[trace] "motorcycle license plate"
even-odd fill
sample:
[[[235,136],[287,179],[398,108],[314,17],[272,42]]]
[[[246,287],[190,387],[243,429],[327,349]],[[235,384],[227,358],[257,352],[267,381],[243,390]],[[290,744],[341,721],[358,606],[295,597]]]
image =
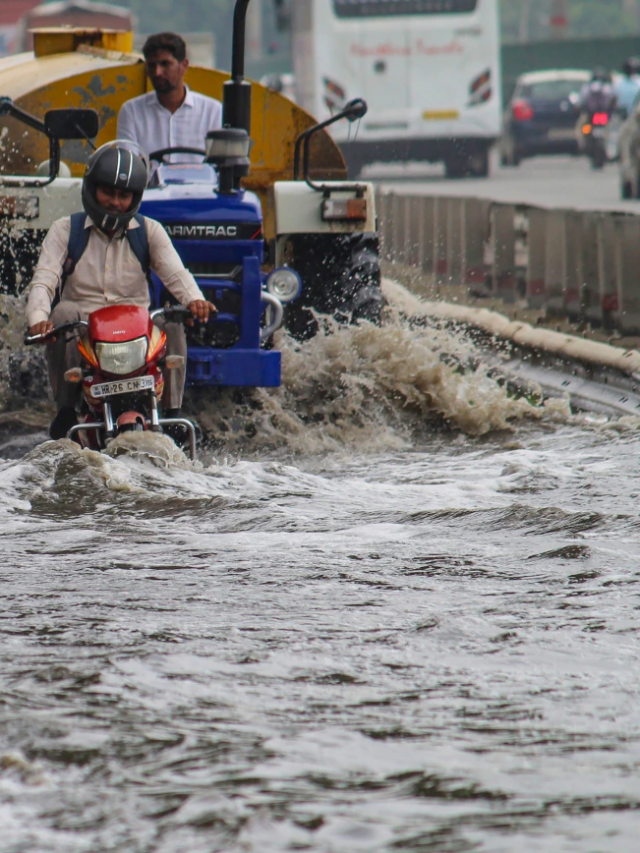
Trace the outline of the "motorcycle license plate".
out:
[[[604,128],[594,128],[592,132],[592,135],[594,139],[604,139],[606,135],[606,129]]]
[[[140,391],[153,389],[155,384],[153,376],[146,375],[144,376],[127,379],[96,384],[91,387],[91,395],[95,398],[102,398],[121,394],[132,393]]]

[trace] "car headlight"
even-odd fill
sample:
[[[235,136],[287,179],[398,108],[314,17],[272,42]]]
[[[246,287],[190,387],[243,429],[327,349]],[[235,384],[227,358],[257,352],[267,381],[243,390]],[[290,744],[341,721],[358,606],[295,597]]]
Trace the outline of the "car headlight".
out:
[[[299,296],[302,289],[302,283],[300,277],[297,272],[289,268],[284,267],[275,270],[268,275],[266,283],[268,292],[279,299],[283,303],[291,302]]]
[[[148,342],[146,336],[134,340],[120,343],[113,343],[99,342],[95,344],[95,351],[101,370],[114,375],[124,375],[132,373],[142,368],[146,360]]]

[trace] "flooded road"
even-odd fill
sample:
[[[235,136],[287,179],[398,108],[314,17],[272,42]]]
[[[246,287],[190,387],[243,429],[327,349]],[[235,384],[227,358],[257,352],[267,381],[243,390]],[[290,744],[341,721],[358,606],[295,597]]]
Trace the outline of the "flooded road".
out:
[[[481,371],[463,373],[441,353],[473,348],[460,336],[399,322],[385,329],[344,330],[298,347],[284,340],[284,389],[257,395],[249,416],[229,399],[199,413],[204,428],[225,427],[195,467],[158,441],[143,443],[123,455],[100,455],[33,434],[5,440],[0,467],[2,661],[0,667],[0,847],[1,853],[211,853],[215,851],[346,853],[379,851],[604,853],[636,850],[640,787],[640,739],[638,609],[640,603],[639,434],[635,426],[569,415],[560,404],[538,410]]]

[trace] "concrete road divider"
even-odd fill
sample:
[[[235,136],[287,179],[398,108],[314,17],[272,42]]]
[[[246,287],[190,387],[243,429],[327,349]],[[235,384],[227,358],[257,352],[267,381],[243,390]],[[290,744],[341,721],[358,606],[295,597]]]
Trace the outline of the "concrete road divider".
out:
[[[386,260],[417,268],[430,277],[435,285],[453,284],[465,287],[476,295],[482,292],[509,302],[524,301],[528,307],[545,311],[550,315],[617,329],[625,333],[640,333],[640,216],[614,212],[556,210],[524,205],[512,205],[471,198],[403,195],[381,191],[377,196],[383,255]]]

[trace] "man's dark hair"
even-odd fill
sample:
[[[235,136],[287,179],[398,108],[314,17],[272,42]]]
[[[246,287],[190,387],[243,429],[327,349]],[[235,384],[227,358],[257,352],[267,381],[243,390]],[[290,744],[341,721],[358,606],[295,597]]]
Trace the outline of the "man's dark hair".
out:
[[[146,60],[152,55],[161,50],[165,50],[171,52],[178,62],[182,62],[186,58],[187,52],[185,41],[180,35],[173,33],[167,32],[150,35],[147,39],[143,47],[143,54]]]

